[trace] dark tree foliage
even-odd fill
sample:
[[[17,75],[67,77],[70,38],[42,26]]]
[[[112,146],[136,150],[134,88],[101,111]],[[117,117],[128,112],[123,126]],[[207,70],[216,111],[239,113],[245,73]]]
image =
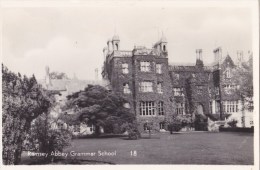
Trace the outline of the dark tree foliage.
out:
[[[235,128],[237,125],[238,121],[233,119],[227,123],[230,127]]]
[[[176,132],[180,131],[182,128],[187,127],[191,127],[193,123],[192,116],[190,115],[178,115],[176,114],[172,116],[172,121],[168,123],[168,128],[171,134],[172,134],[173,131]]]
[[[208,126],[207,117],[204,115],[200,114],[196,114],[195,116],[194,125],[195,130],[200,131],[206,131],[208,130]]]
[[[2,121],[2,127],[3,155],[3,164],[17,164],[20,162],[22,149],[22,145],[28,131],[31,125],[31,121],[37,117],[41,114],[48,111],[51,106],[51,100],[48,95],[41,87],[37,82],[35,76],[29,77],[24,76],[22,77],[20,73],[16,74],[10,71],[2,64]]]
[[[64,122],[59,118],[61,117],[55,118],[48,113],[44,113],[36,118],[33,122],[28,137],[29,144],[31,145],[30,149],[35,151],[38,152],[44,153],[48,153],[48,156],[40,159],[38,162],[47,163],[49,163],[53,161],[55,157],[50,154],[57,151],[62,152],[65,147],[70,146],[71,142],[71,139],[72,135],[69,129],[65,126],[61,126],[61,127],[57,126],[58,124]]]
[[[75,112],[75,114],[67,115],[68,124],[77,124],[78,121],[87,123],[92,124],[96,127],[95,130],[95,134],[99,135],[100,131],[100,127],[103,127],[105,132],[112,133],[121,133],[132,128],[138,128],[134,126],[136,119],[134,114],[130,112],[130,109],[124,107],[124,105],[127,101],[120,95],[108,90],[101,86],[97,85],[89,85],[82,91],[80,91],[68,96],[67,106],[66,109]]]
[[[237,69],[235,73],[235,76],[239,84],[239,89],[238,89],[241,96],[242,100],[243,109],[253,110],[254,109],[253,104],[253,93],[254,95],[253,88],[253,69],[252,58],[247,62],[249,63],[243,63],[242,66]]]

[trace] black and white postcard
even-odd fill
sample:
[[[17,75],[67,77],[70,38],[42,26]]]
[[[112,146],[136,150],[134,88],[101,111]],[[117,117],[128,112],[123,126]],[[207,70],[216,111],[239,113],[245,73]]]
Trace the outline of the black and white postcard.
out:
[[[138,168],[159,168],[163,164],[165,168],[178,169],[242,169],[255,170],[259,168],[259,24],[258,0],[241,1],[211,1],[207,0],[195,1],[161,1],[157,0],[135,1],[70,0],[32,1],[11,1],[3,0],[1,10],[2,101],[1,128],[2,128],[1,163],[5,169],[20,167],[49,168],[55,164],[66,168],[89,168],[89,164],[93,168],[134,168],[129,165],[139,165]],[[125,165],[121,166],[103,166],[105,165]]]

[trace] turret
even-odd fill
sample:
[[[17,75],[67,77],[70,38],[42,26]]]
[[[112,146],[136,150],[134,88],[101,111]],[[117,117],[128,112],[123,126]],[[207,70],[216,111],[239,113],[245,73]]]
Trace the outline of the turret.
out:
[[[114,35],[112,39],[112,42],[113,50],[118,51],[120,48],[120,40],[118,35]]]

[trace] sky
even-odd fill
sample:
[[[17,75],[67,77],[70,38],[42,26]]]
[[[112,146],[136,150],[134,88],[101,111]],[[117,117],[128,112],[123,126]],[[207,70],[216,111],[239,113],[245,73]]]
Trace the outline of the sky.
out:
[[[45,67],[49,66],[51,71],[65,72],[71,78],[74,74],[80,79],[94,80],[95,76],[95,68],[99,69],[99,79],[101,79],[101,68],[104,62],[103,49],[106,45],[107,40],[112,38],[114,34],[118,34],[120,38],[120,46],[121,50],[132,50],[135,45],[143,45],[149,48],[164,34],[168,41],[168,57],[170,63],[183,64],[195,64],[196,58],[196,49],[203,49],[203,60],[205,64],[210,64],[214,61],[213,49],[221,45],[224,56],[228,54],[236,60],[236,55],[238,50],[243,51],[246,59],[249,50],[252,51],[252,13],[251,9],[247,7],[217,6],[215,7],[175,5],[165,1],[153,4],[140,3],[104,5],[96,4],[90,5],[66,7],[62,6],[12,7],[6,7],[2,9],[2,52],[3,62],[10,70],[24,74],[29,76],[33,74],[39,79],[43,79],[45,75]]]

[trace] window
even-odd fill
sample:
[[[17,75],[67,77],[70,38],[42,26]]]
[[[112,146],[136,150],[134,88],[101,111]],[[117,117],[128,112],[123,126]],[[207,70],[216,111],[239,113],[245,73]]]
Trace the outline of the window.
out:
[[[176,114],[180,114],[183,115],[184,113],[184,104],[182,103],[176,103]]]
[[[142,92],[153,92],[153,83],[148,81],[143,81],[145,82],[141,82],[139,85],[139,90]]]
[[[173,89],[174,91],[174,96],[183,96],[184,95],[183,92],[183,88],[175,88]]]
[[[74,132],[80,132],[80,125],[78,124],[76,125],[74,125],[73,128]]]
[[[143,116],[154,116],[155,114],[155,103],[152,101],[145,101],[140,102],[140,115]]]
[[[237,89],[237,85],[228,84],[224,84],[224,89],[227,93],[227,91]]]
[[[156,64],[156,73],[161,74],[162,74],[162,64]]]
[[[250,124],[251,125],[253,125],[253,121],[251,119]]]
[[[160,82],[158,82],[157,85],[157,92],[159,93],[163,93],[162,87],[162,83]]]
[[[158,114],[160,115],[164,115],[164,109],[163,104],[164,104],[161,100],[158,104]]]
[[[123,93],[127,94],[131,93],[130,92],[129,84],[128,83],[124,83],[123,86]]]
[[[226,72],[226,78],[231,78],[231,73],[230,69],[227,69]]]
[[[238,112],[238,101],[223,101],[223,111],[226,113]]]
[[[127,63],[123,63],[125,64],[122,64],[122,70],[123,74],[128,74],[129,72],[128,68],[128,64]]]
[[[212,95],[211,88],[209,86],[208,88],[208,93],[211,98]]]
[[[253,112],[254,108],[254,104],[252,98],[248,101],[248,105],[247,103],[248,106],[247,107],[249,112]]]
[[[90,131],[91,132],[95,131],[95,126],[92,124],[87,124],[87,128],[88,126]]]
[[[203,86],[197,86],[197,91],[200,95],[201,94],[203,90]]]
[[[126,108],[131,108],[130,104],[128,103],[124,103],[123,107],[124,106]]]
[[[165,123],[164,122],[160,122],[159,125],[160,130],[164,130],[165,128]]]
[[[215,109],[216,113],[219,113],[220,111],[220,102],[218,101],[216,101]]]
[[[145,62],[143,61],[141,62],[140,63],[140,70],[143,72],[150,72],[151,68],[150,62],[146,62],[145,60]]]
[[[212,101],[210,101],[209,105],[210,109],[209,107],[210,110],[211,115],[213,112],[212,105]]]
[[[163,45],[163,51],[166,51],[166,45]]]
[[[179,74],[175,74],[176,79],[179,80]]]
[[[218,95],[219,95],[219,87],[215,87],[215,94]]]
[[[144,131],[150,130],[149,129],[148,124],[146,123],[144,123]]]

